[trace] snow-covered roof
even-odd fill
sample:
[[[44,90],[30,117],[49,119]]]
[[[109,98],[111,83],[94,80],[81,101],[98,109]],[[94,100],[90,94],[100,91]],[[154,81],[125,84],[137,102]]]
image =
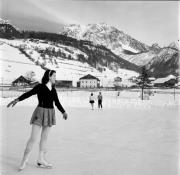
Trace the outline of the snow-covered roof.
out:
[[[172,79],[176,79],[176,77],[174,75],[170,75],[164,78],[160,78],[156,79],[153,83],[155,84],[160,83],[164,83]]]
[[[156,80],[155,79],[154,77],[149,77],[148,79],[152,81]]]
[[[12,82],[12,83],[16,83],[21,82],[30,83],[30,80],[26,79],[25,77],[21,75],[21,76],[17,78],[17,79]]]

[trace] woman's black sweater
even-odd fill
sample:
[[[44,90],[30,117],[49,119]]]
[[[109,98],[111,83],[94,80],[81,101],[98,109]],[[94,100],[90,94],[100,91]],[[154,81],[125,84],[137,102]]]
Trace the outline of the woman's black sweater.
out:
[[[61,104],[60,104],[56,90],[53,86],[51,91],[50,89],[49,91],[49,89],[46,85],[42,84],[39,84],[37,85],[31,90],[23,94],[19,97],[18,98],[19,101],[21,101],[28,98],[33,95],[37,94],[38,99],[39,103],[38,105],[39,107],[48,108],[54,108],[53,103],[54,100],[55,104],[59,110],[63,113],[65,112],[65,111]]]

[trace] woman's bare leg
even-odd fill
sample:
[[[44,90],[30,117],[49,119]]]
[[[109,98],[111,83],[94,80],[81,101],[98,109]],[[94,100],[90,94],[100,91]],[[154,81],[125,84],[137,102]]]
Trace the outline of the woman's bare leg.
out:
[[[28,141],[25,149],[24,154],[19,170],[20,170],[24,169],[29,157],[31,151],[33,147],[33,146],[37,139],[41,128],[40,126],[36,125],[33,124],[32,127],[31,135]]]
[[[50,130],[51,127],[47,126],[44,126],[42,129],[40,142],[39,145],[39,152],[38,161],[41,162],[42,162],[48,165],[48,163],[45,158],[45,154],[47,153],[47,141]]]

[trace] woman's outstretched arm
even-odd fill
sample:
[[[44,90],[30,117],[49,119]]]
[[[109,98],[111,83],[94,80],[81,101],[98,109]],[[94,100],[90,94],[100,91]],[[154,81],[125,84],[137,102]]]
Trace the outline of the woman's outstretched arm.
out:
[[[23,94],[14,100],[10,102],[7,106],[8,107],[10,107],[12,104],[12,108],[15,104],[16,106],[16,103],[23,100],[28,98],[33,95],[37,94],[38,90],[39,92],[40,84],[39,84],[34,87],[34,88],[27,92]]]
[[[37,94],[40,88],[40,84],[37,85],[32,89],[30,91],[26,92],[17,98],[20,102],[21,101],[28,98],[33,95]]]

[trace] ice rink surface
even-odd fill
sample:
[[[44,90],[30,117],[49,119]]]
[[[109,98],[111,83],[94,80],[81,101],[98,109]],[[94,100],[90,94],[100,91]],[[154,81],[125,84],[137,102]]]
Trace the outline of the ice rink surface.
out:
[[[38,152],[38,141],[34,147],[28,164],[25,170],[20,174],[30,175],[34,174],[43,175],[50,174],[54,175],[58,174],[65,175],[153,175],[178,175],[179,157],[179,100],[179,94],[177,94],[175,100],[172,93],[158,93],[146,100],[142,101],[138,98],[137,93],[128,93],[123,91],[118,98],[115,92],[102,92],[104,98],[102,111],[97,108],[97,101],[95,104],[95,110],[91,110],[88,102],[89,92],[59,92],[59,98],[69,116],[67,121],[63,120],[60,112],[56,108],[57,125],[52,127],[48,140],[48,160],[55,166],[50,170],[37,168],[36,163]],[[5,106],[12,98],[1,98],[1,151],[1,175],[13,175],[18,174],[17,169],[21,160],[25,146],[31,131],[30,120],[33,111],[37,103],[35,96],[19,103],[13,108],[6,108]],[[98,96],[98,91],[94,93]]]

